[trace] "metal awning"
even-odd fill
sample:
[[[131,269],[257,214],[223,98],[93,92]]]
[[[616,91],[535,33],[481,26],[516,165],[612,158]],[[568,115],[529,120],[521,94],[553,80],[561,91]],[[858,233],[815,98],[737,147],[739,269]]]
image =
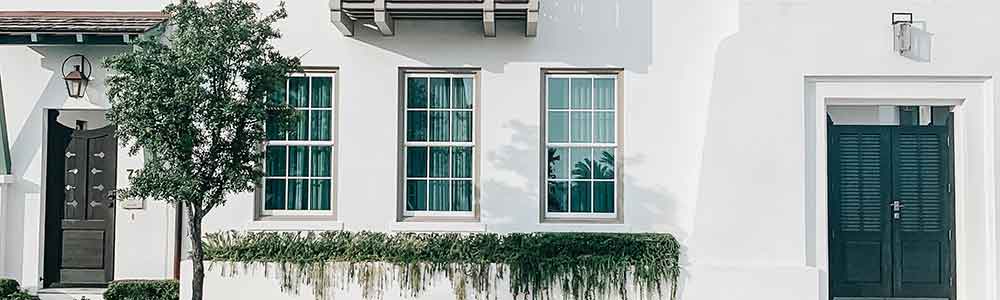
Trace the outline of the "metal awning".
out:
[[[95,44],[118,45],[124,44],[140,35],[160,26],[168,17],[159,11],[0,11],[0,44],[37,45],[86,44]]]
[[[539,0],[330,0],[331,22],[346,36],[353,36],[356,21],[365,19],[372,20],[383,35],[390,36],[394,34],[394,19],[481,19],[484,27],[484,35],[490,37],[496,36],[496,20],[522,20],[526,21],[525,36],[530,37],[537,36],[537,29],[539,6]]]

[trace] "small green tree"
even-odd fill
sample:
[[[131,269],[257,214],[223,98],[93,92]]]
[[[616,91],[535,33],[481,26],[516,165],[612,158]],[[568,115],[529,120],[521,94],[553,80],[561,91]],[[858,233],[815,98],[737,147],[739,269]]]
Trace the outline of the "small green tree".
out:
[[[151,154],[144,162],[144,167],[130,176],[130,186],[119,191],[120,199],[139,198],[159,200],[183,206],[187,216],[192,248],[190,255],[193,262],[192,300],[202,300],[204,280],[202,221],[209,212],[226,202],[227,194],[253,191],[262,174],[264,122],[286,131],[294,118],[292,108],[265,102],[266,95],[285,82],[287,74],[299,70],[298,58],[282,56],[270,42],[281,36],[273,24],[287,16],[283,3],[273,12],[264,15],[256,4],[245,0],[219,0],[203,6],[192,0],[183,0],[164,9],[171,19],[163,37],[136,40],[129,51],[105,60],[105,65],[114,75],[107,79],[107,93],[112,105],[107,117],[117,128],[116,134],[134,155],[142,151]]]

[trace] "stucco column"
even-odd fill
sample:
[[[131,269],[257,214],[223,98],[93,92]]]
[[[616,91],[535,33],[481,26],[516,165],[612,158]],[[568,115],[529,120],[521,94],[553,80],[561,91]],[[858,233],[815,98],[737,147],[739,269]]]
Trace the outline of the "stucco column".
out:
[[[7,204],[9,200],[8,194],[8,190],[14,181],[14,176],[10,175],[0,175],[0,277],[7,277],[8,271],[5,266],[6,256],[6,247],[7,243],[6,238],[6,231],[7,223],[10,218],[8,217]]]

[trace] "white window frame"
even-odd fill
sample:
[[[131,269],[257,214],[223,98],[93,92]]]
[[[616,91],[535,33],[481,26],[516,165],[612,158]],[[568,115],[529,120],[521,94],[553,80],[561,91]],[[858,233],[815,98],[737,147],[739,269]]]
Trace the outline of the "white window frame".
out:
[[[264,146],[265,152],[264,175],[259,188],[260,196],[256,203],[260,206],[261,217],[286,216],[334,216],[336,211],[337,187],[338,183],[336,179],[337,170],[336,168],[338,147],[337,142],[338,99],[337,94],[338,80],[336,71],[308,71],[289,74],[287,78],[300,77],[310,78],[315,77],[331,77],[330,108],[312,108],[312,80],[308,78],[308,107],[293,108],[297,111],[306,111],[307,119],[312,111],[330,111],[330,141],[319,141],[305,140],[291,140],[265,141]],[[308,179],[327,179],[331,180],[329,210],[288,210],[287,205],[289,190],[289,181],[296,179],[306,179],[308,184]],[[307,176],[290,176],[288,172],[290,158],[290,151],[286,148],[285,176],[266,176],[266,150],[268,146],[307,146]],[[285,179],[285,190],[286,210],[270,210],[266,208],[266,182],[267,178]],[[330,169],[330,177],[312,177],[311,146],[331,146]],[[289,102],[289,79],[285,80],[285,103]],[[307,135],[311,134],[312,119],[306,121]],[[311,192],[306,192],[306,203],[310,203]]]
[[[476,217],[478,197],[476,192],[478,185],[478,154],[479,150],[477,146],[478,142],[479,95],[476,74],[470,73],[454,73],[446,72],[436,73],[406,72],[401,85],[403,89],[401,104],[402,108],[402,129],[400,138],[402,142],[401,157],[402,168],[400,184],[402,191],[402,217],[451,217],[472,218]],[[411,147],[428,147],[427,170],[428,178],[414,178],[426,180],[428,189],[432,180],[446,180],[450,182],[457,180],[471,180],[472,196],[470,200],[471,211],[409,211],[406,204],[407,186],[406,182],[410,179],[405,172],[408,165],[408,158],[406,154],[406,148]],[[471,130],[472,142],[415,142],[407,141],[408,121],[408,114],[410,110],[428,112],[428,118],[431,111],[449,111],[449,135],[454,136],[451,113],[458,111],[471,111],[472,115]],[[408,82],[411,77],[420,78],[445,78],[452,79],[456,78],[471,79],[473,83],[472,109],[438,108],[430,108],[430,86],[428,81],[427,96],[427,108],[419,109],[410,109],[408,105],[409,87]],[[450,176],[446,178],[430,178],[430,147],[449,147],[449,174],[453,173],[452,160],[453,147],[471,147],[472,163],[472,178],[454,178]],[[454,94],[451,86],[453,82],[449,82],[449,104],[454,105]],[[449,209],[453,204],[454,188],[449,184]],[[431,133],[430,129],[431,123],[429,119],[427,125],[428,141]]]
[[[543,73],[545,91],[542,95],[542,118],[545,119],[543,131],[544,139],[543,143],[542,170],[546,170],[541,173],[542,181],[542,208],[543,220],[567,220],[571,221],[580,220],[597,220],[610,221],[617,220],[620,216],[621,179],[620,167],[621,161],[621,143],[622,139],[620,127],[621,101],[621,79],[619,75],[613,74],[582,71],[574,74],[552,73]],[[614,179],[597,179],[575,180],[571,178],[563,179],[549,179],[547,172],[548,159],[546,154],[549,148],[564,148],[568,149],[577,148],[612,148],[615,154]],[[614,187],[613,204],[613,211],[609,213],[553,212],[548,211],[548,185],[550,181],[567,183],[567,193],[571,195],[572,181],[602,182],[612,182]],[[588,143],[572,142],[572,120],[570,116],[567,122],[571,123],[567,126],[569,142],[554,143],[550,142],[548,116],[551,111],[560,112],[578,112],[590,112],[592,116],[599,112],[612,112],[614,117],[614,143],[602,143],[592,142]],[[592,107],[588,109],[572,109],[572,80],[580,78],[593,79],[613,79],[615,89],[613,95],[614,109],[597,109],[595,101],[595,80],[591,80],[591,95]],[[570,107],[565,109],[549,109],[549,103],[550,79],[567,79],[569,92],[567,102]],[[594,191],[592,187],[590,196],[592,211],[594,206]],[[591,119],[591,135],[594,136],[596,123]],[[567,194],[567,208],[571,209],[572,197]]]

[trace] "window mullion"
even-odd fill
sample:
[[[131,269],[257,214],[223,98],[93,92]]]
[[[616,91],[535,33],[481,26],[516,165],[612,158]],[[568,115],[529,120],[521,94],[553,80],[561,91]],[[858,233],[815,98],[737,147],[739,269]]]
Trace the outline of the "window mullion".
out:
[[[590,78],[590,143],[597,143],[597,112],[594,110],[597,109],[597,80]],[[597,178],[597,155],[594,147],[590,147],[590,184],[588,184],[590,187],[590,212],[594,212],[594,186],[597,182],[593,180]]]

